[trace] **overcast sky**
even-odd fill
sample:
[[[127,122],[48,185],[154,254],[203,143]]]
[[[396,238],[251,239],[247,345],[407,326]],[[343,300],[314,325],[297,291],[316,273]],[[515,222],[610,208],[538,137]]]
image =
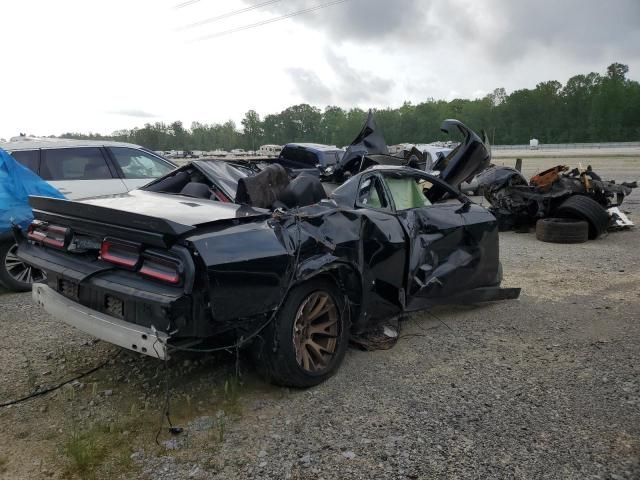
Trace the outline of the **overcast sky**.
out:
[[[140,126],[147,122],[181,120],[187,125],[196,120],[209,123],[240,119],[248,109],[255,109],[263,116],[303,101],[324,108],[327,104],[363,108],[401,105],[403,101],[421,102],[428,98],[475,98],[503,86],[509,91],[553,79],[564,82],[572,75],[594,71],[602,72],[615,61],[630,65],[630,78],[640,79],[640,0],[346,0],[313,12],[224,35],[218,34],[332,2],[328,0],[112,0],[106,1],[68,0],[19,0],[0,3],[0,40],[3,70],[0,83],[0,139],[24,132],[37,135],[59,134],[68,131],[110,133],[116,129]],[[226,14],[263,3],[270,3],[237,15]]]

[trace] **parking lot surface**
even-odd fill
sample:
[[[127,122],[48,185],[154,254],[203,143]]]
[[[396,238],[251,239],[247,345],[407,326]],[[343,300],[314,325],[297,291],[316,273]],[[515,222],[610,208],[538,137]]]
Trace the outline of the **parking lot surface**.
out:
[[[253,374],[253,366],[241,356],[176,356],[167,363],[119,351],[53,320],[32,303],[29,294],[0,293],[0,404],[63,381],[106,362],[105,367],[58,390],[0,410],[0,478],[215,478],[367,479],[494,478],[640,479],[640,228],[612,233],[580,245],[538,243],[534,233],[500,233],[505,286],[523,288],[520,300],[472,306],[444,307],[411,316],[401,324],[401,338],[392,350],[367,352],[351,349],[338,373],[325,384],[304,391],[271,387]],[[640,170],[640,160],[624,158],[593,166],[604,179],[634,180]],[[165,423],[155,443],[165,402],[165,380],[169,380],[170,419],[184,431],[172,436]],[[633,221],[640,222],[640,193],[637,189],[623,204]],[[555,165],[554,159],[536,159],[537,164],[525,162],[525,171]]]

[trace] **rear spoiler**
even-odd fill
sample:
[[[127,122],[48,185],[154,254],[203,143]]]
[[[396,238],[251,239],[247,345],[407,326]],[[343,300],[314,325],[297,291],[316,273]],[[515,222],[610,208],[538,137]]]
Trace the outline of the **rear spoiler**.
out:
[[[103,207],[80,202],[36,196],[30,196],[29,201],[36,219],[58,223],[71,227],[75,231],[83,233],[119,236],[128,239],[146,243],[154,246],[166,248],[170,246],[175,239],[196,228],[190,225],[186,225],[160,218]]]

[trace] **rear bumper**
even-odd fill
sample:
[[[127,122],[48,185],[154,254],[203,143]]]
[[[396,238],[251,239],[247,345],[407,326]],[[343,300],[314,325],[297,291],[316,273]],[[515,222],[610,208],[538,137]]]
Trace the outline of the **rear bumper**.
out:
[[[88,308],[61,295],[45,284],[35,283],[33,287],[32,294],[34,301],[45,309],[53,317],[86,333],[105,341],[136,352],[160,359],[168,358],[166,346],[169,336],[165,333],[159,332],[154,329],[130,323]]]

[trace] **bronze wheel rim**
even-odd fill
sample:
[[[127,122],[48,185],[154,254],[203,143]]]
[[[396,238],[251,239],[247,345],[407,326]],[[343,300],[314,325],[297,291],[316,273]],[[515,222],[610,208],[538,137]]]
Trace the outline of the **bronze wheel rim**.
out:
[[[297,312],[293,327],[293,343],[298,365],[304,370],[311,373],[318,373],[328,368],[338,346],[339,322],[338,310],[333,299],[326,291],[316,291],[308,295],[301,304]]]

